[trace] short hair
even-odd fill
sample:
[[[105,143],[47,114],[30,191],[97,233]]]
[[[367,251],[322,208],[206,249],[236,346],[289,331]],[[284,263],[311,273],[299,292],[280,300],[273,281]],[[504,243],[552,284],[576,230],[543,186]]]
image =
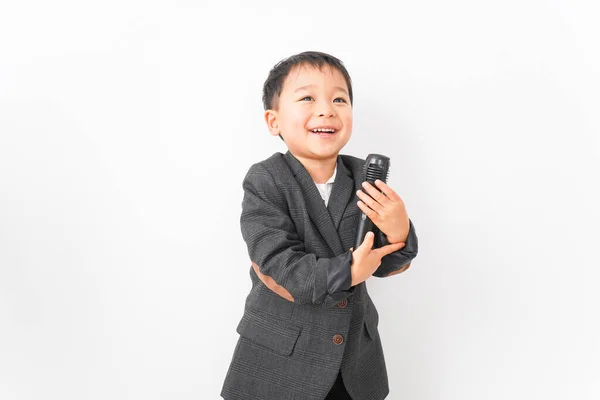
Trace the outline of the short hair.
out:
[[[322,52],[310,51],[306,51],[289,57],[278,62],[271,70],[263,86],[263,93],[262,102],[265,110],[272,109],[277,106],[277,102],[283,88],[284,82],[291,70],[296,67],[302,65],[309,65],[321,69],[325,64],[339,71],[343,76],[347,85],[351,105],[353,102],[353,95],[351,79],[349,74],[341,60],[331,55]]]

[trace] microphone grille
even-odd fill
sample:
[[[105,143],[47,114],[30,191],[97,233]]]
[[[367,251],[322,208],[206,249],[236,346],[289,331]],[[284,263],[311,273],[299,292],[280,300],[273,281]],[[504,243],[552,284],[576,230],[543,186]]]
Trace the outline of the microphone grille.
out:
[[[380,154],[369,154],[366,160],[364,173],[365,173],[364,179],[370,183],[370,184],[374,185],[375,180],[379,179],[385,183],[387,183],[390,162],[389,158]]]
[[[385,170],[382,166],[375,164],[370,164],[367,168],[366,173],[365,180],[369,182],[370,184],[374,185],[375,180],[379,179],[385,183],[387,183],[387,179],[390,171]]]

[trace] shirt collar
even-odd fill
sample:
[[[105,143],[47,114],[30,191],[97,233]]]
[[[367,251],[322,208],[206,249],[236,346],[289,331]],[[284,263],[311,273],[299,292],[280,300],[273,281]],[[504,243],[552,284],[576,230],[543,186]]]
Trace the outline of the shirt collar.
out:
[[[333,174],[326,183],[326,184],[333,183],[335,179],[337,171],[337,164],[336,162],[336,166],[335,166]]]

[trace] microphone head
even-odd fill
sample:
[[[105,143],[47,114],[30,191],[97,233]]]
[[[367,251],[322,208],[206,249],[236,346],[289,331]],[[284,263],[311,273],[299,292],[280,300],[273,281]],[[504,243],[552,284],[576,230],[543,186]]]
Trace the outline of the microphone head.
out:
[[[379,154],[369,154],[366,159],[364,169],[364,181],[368,181],[371,185],[375,186],[375,180],[379,179],[385,183],[387,183],[387,177],[388,179],[390,161],[389,157],[384,156]]]

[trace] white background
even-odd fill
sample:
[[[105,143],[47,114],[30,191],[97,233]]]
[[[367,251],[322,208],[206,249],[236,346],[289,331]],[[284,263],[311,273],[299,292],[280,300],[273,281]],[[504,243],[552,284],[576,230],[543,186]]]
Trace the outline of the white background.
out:
[[[238,336],[235,331],[250,284],[249,261],[239,228],[242,195],[241,182],[250,164],[286,150],[282,141],[269,135],[262,117],[261,88],[270,68],[282,58],[304,50],[322,50],[343,59],[353,79],[355,94],[353,138],[343,152],[364,158],[369,153],[384,153],[393,160],[389,183],[404,199],[420,240],[420,254],[407,272],[389,279],[370,278],[368,286],[381,315],[380,329],[389,371],[391,400],[544,399],[600,399],[599,286],[600,64],[598,10],[593,1],[444,1],[294,2],[254,0],[205,3],[196,1],[2,2],[0,9],[0,400],[59,399],[217,399]]]

